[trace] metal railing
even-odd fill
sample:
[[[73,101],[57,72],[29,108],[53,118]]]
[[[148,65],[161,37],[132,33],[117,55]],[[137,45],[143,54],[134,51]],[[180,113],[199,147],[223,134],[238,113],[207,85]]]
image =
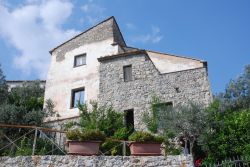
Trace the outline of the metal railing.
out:
[[[237,156],[232,158],[226,159],[225,160],[215,163],[217,164],[202,165],[202,167],[250,167],[250,156],[246,157],[247,156]]]
[[[1,134],[1,137],[3,141],[4,139],[6,144],[0,148],[0,152],[9,148],[10,147],[14,147],[19,150],[21,150],[23,149],[19,146],[17,145],[20,145],[20,140],[23,139],[28,136],[29,140],[32,135],[33,139],[32,150],[32,155],[35,155],[37,145],[37,141],[39,137],[52,145],[51,151],[50,149],[45,155],[52,154],[55,150],[59,150],[60,152],[60,154],[66,154],[66,152],[64,150],[64,146],[61,145],[61,137],[65,132],[66,131],[62,131],[48,128],[32,126],[20,125],[12,125],[0,124],[0,128],[3,129],[26,129],[25,133],[20,136],[16,134],[16,138],[15,138],[10,137],[4,133]],[[60,138],[58,141],[56,137],[55,139],[56,134],[59,134]],[[54,132],[54,136],[53,134]]]

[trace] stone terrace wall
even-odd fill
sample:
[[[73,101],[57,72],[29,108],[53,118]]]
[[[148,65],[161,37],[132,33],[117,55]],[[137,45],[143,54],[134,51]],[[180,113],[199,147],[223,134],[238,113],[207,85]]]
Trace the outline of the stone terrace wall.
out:
[[[20,156],[12,158],[8,157],[0,157],[0,167],[59,167],[115,167],[142,167],[140,166],[147,167],[193,167],[193,164],[191,156],[166,156],[168,157],[160,156],[104,156]]]
[[[212,99],[212,95],[208,79],[206,67],[176,72],[160,74],[150,59],[145,54],[131,55],[105,60],[100,62],[100,76],[99,99],[100,105],[112,105],[115,109],[115,110],[123,112],[125,110],[134,109],[135,129],[144,129],[143,124],[141,120],[143,112],[149,112],[151,104],[150,104],[153,93],[160,97],[159,98],[165,102],[171,102],[175,105],[182,103],[186,103],[189,101],[194,101],[206,105],[210,103]],[[123,66],[127,65],[132,65],[132,81],[124,82],[123,73]]]

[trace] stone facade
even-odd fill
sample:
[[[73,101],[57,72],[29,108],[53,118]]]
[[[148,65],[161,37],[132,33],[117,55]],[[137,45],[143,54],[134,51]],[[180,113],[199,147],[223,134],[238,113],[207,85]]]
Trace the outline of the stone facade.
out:
[[[208,79],[206,62],[196,59],[143,50],[131,47],[127,47],[125,42],[114,17],[111,17],[51,50],[51,64],[47,76],[45,94],[45,99],[51,99],[55,104],[55,110],[59,112],[60,118],[50,118],[50,120],[67,119],[78,117],[80,111],[72,106],[72,92],[80,88],[84,90],[84,99],[87,104],[92,100],[97,100],[101,105],[112,104],[116,110],[123,111],[129,109],[134,109],[135,127],[138,128],[143,125],[140,120],[142,112],[149,110],[152,93],[157,95],[166,102],[171,101],[174,105],[187,102],[188,100],[197,101],[206,105],[211,102],[212,96]],[[123,75],[123,66],[132,64],[132,81],[128,82],[124,82]],[[76,67],[74,65],[75,57],[86,54],[86,64]]]
[[[144,129],[143,124],[141,120],[143,112],[150,110],[151,100],[153,94],[157,95],[162,100],[166,102],[171,102],[175,105],[182,103],[187,103],[188,101],[192,101],[207,105],[211,102],[212,96],[208,79],[206,66],[192,69],[168,73],[160,73],[146,52],[134,52],[134,53],[101,58],[99,59],[100,63],[100,76],[99,99],[100,105],[112,105],[116,111],[123,111],[131,109],[134,109],[135,127],[137,129]],[[132,65],[132,81],[124,82],[123,66]]]
[[[19,166],[26,167],[67,167],[71,166],[78,167],[142,167],[140,166],[147,167],[193,167],[193,162],[191,156],[165,156],[167,157],[161,156],[122,156],[19,156],[14,158],[6,157],[0,157],[0,167],[21,167]]]

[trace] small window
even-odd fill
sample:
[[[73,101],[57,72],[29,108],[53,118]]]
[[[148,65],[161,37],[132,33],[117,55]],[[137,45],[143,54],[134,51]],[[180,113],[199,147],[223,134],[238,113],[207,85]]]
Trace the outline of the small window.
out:
[[[86,54],[82,54],[82,55],[75,56],[74,59],[74,67],[83,66],[81,65],[86,65]]]
[[[135,110],[132,109],[124,111],[125,115],[124,113],[124,118],[125,126],[133,131],[134,129],[134,111]]]
[[[80,88],[78,89],[72,90],[71,108],[75,108],[79,105],[77,104],[84,104],[84,100],[85,90],[84,88]]]
[[[132,81],[132,65],[127,65],[129,66],[125,66],[123,67],[124,79],[125,82],[130,81]]]

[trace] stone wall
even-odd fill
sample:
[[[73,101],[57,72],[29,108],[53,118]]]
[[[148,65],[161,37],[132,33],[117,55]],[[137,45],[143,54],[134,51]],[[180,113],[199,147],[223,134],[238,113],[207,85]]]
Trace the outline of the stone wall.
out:
[[[21,156],[12,158],[8,157],[0,157],[0,166],[3,167],[59,167],[57,166],[63,167],[67,167],[71,166],[78,167],[142,167],[140,166],[147,167],[193,167],[193,164],[191,156],[166,156],[168,157],[160,156],[130,156]]]
[[[100,61],[100,73],[99,100],[100,105],[113,105],[114,109],[122,112],[125,110],[134,109],[135,127],[137,129],[145,129],[141,120],[143,112],[148,112],[150,109],[150,102],[153,94],[157,95],[162,100],[166,102],[171,102],[175,105],[182,103],[186,103],[189,101],[195,101],[207,105],[212,101],[212,96],[208,79],[206,66],[204,67],[169,73],[160,73],[146,54],[138,54],[136,55],[130,55],[108,59]],[[132,65],[132,81],[124,82],[123,69],[125,65]]]

